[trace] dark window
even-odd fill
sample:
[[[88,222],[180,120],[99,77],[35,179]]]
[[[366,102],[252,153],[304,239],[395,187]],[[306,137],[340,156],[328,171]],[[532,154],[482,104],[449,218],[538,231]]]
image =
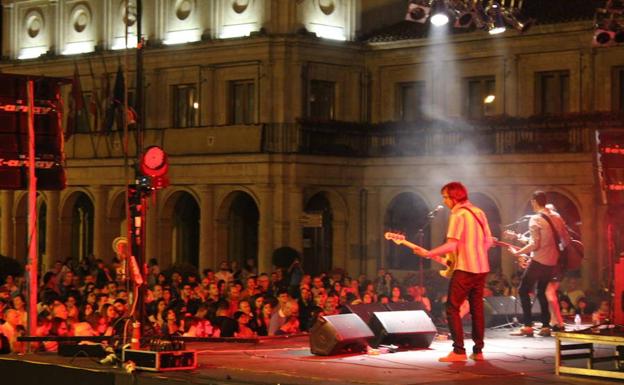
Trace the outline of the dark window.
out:
[[[316,80],[311,80],[310,84],[309,101],[309,117],[316,120],[334,120],[335,116],[335,82]]]
[[[494,114],[496,110],[496,99],[495,88],[496,86],[495,77],[491,76],[484,77],[480,77],[466,78],[464,82],[465,98],[464,109],[463,113],[466,118],[478,119],[486,116],[490,116]]]
[[[416,82],[400,83],[399,82],[397,92],[398,107],[397,116],[398,120],[405,121],[413,121],[421,118],[424,116],[425,94],[425,82],[421,81]]]
[[[613,76],[613,85],[612,106],[612,110],[616,112],[624,112],[624,66],[614,67]]]
[[[253,80],[238,80],[230,82],[230,93],[231,97],[230,106],[231,110],[230,119],[232,124],[248,124],[255,123],[255,84]]]
[[[561,114],[569,111],[569,71],[551,71],[547,72],[540,72],[536,73],[535,114]]]
[[[173,94],[174,116],[173,127],[195,127],[197,123],[198,107],[199,109],[197,90],[195,85],[175,85],[173,88]]]

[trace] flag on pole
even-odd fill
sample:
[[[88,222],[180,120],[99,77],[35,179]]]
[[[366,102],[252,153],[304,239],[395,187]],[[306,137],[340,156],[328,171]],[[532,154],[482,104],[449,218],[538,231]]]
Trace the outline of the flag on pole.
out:
[[[115,121],[117,116],[123,109],[124,104],[125,100],[124,87],[124,78],[122,68],[119,64],[114,85],[113,93],[110,99],[107,109],[105,118],[104,127],[105,132],[111,132]]]
[[[86,107],[80,81],[80,76],[76,62],[72,83],[70,98],[69,112],[65,134],[65,141],[69,140],[70,137],[77,132],[84,130],[86,124],[87,131],[89,131],[89,123],[87,119],[85,122],[86,116]]]
[[[106,133],[106,116],[111,96],[110,91],[110,81],[109,74],[106,68],[106,63],[102,58],[102,64],[104,71],[101,76],[100,83],[101,88],[100,99],[100,103],[99,105],[101,113],[102,119],[99,126],[96,127],[97,131],[101,132]]]
[[[98,89],[97,82],[94,73],[92,64],[90,58],[88,61],[91,80],[92,86],[92,94],[89,103],[88,109],[93,118],[93,131],[97,131],[100,129],[99,125],[101,106],[101,99],[100,97],[101,89]]]

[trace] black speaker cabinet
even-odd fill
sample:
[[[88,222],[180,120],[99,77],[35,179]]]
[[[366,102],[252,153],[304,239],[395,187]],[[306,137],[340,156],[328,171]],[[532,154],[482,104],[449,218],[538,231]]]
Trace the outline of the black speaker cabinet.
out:
[[[377,347],[382,344],[393,344],[401,347],[428,348],[432,342],[437,332],[437,330],[430,317],[421,309],[416,311],[375,312],[370,321],[369,326],[376,336],[372,342],[372,346]]]
[[[345,305],[345,309],[344,313],[353,313],[357,315],[368,325],[370,320],[373,316],[373,313],[387,311],[388,309],[387,305],[380,303],[372,303],[370,304],[361,304],[353,305],[349,304]]]
[[[386,305],[389,311],[407,311],[426,310],[424,304],[421,302],[398,302],[394,303],[389,303]]]
[[[369,341],[374,337],[373,333],[359,316],[352,314],[343,314],[320,317],[312,327],[310,331],[310,349],[313,354],[322,355],[332,355],[344,353],[353,353],[366,351]]]

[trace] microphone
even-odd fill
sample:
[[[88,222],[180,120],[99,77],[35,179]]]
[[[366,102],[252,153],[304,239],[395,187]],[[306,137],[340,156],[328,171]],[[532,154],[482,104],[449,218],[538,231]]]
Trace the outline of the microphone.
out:
[[[431,218],[435,217],[438,212],[444,208],[444,206],[443,205],[439,205],[427,214],[427,218]]]
[[[523,216],[514,222],[503,226],[504,227],[510,227],[519,224],[528,220],[533,216],[531,215],[525,215]]]

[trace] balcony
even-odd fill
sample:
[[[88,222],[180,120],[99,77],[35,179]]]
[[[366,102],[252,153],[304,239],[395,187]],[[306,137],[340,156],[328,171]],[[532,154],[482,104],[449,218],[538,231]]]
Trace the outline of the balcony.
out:
[[[624,129],[624,115],[599,113],[564,116],[538,116],[527,118],[498,117],[477,122],[453,121],[430,121],[371,124],[332,122],[319,123],[305,122],[292,126],[288,137],[297,139],[298,146],[296,152],[305,154],[362,157],[405,156],[420,156],[454,154],[471,154],[476,155],[538,153],[581,153],[594,151],[594,131],[601,129]],[[273,126],[265,126],[264,138],[272,137]],[[276,152],[277,148],[267,147],[267,144],[281,144],[265,140],[265,151]],[[282,142],[283,147],[281,152],[289,152],[287,146],[292,147],[292,142],[288,143]],[[281,126],[280,131],[285,132],[285,127]]]
[[[624,129],[624,115],[608,114],[585,114],[562,117],[542,117],[521,118],[499,117],[477,122],[453,121],[429,121],[373,124],[342,122],[311,122],[218,126],[183,128],[149,129],[145,131],[144,145],[162,145],[170,155],[203,155],[285,153],[330,156],[363,157],[428,156],[455,154],[487,155],[502,154],[573,153],[594,152],[594,131],[602,129]],[[120,132],[105,134],[75,134],[65,147],[67,157],[71,159],[116,158],[123,156],[123,140]],[[135,133],[130,131],[129,153],[134,154]]]

